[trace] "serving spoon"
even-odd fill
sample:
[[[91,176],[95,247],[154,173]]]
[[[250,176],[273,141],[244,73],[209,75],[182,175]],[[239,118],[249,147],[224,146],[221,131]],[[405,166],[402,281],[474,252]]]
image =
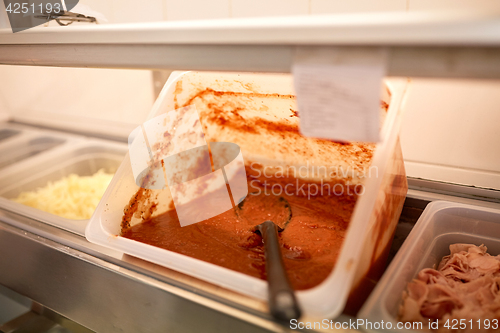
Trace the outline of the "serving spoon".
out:
[[[301,311],[290,283],[285,269],[282,257],[278,237],[278,233],[283,231],[291,219],[292,213],[290,205],[286,199],[280,196],[268,196],[261,194],[251,193],[235,207],[236,214],[241,218],[254,225],[252,231],[260,234],[263,240],[266,260],[266,269],[268,285],[268,299],[270,311],[273,317],[279,320],[289,323],[291,319],[298,319],[301,315]],[[262,212],[267,215],[268,219],[262,222],[262,217],[255,212]]]

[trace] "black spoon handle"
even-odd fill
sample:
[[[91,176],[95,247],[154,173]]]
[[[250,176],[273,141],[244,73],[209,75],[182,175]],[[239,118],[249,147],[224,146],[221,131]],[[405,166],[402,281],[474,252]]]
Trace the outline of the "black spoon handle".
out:
[[[297,319],[301,316],[301,312],[293,290],[290,285],[284,266],[278,239],[278,230],[276,225],[270,221],[266,221],[258,226],[258,230],[262,236],[265,248],[267,278],[268,282],[269,305],[271,314],[277,319],[289,323],[291,319]]]

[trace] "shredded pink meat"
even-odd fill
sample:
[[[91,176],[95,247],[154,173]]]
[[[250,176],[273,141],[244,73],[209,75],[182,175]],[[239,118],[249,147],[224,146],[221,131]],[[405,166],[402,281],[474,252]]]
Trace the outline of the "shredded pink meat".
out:
[[[443,257],[436,270],[428,268],[421,270],[416,278],[408,284],[407,291],[403,292],[403,302],[399,310],[399,320],[406,322],[422,322],[427,324],[430,320],[439,319],[440,326],[437,332],[450,332],[443,325],[447,319],[462,319],[469,320],[500,319],[500,256],[492,256],[487,253],[487,249],[484,245],[478,246],[470,244],[452,244],[450,248],[450,255]],[[480,330],[476,327],[471,330],[469,326],[466,330],[454,330],[454,332],[470,332],[489,331],[484,329]]]

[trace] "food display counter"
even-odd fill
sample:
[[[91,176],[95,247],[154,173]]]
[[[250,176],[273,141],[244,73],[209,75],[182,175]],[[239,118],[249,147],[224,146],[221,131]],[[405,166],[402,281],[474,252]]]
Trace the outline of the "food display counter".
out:
[[[131,174],[126,138],[102,138],[12,122],[3,123],[0,146],[13,152],[0,157],[0,251],[0,283],[7,291],[32,301],[31,314],[50,320],[45,327],[56,324],[71,331],[124,332],[212,332],[359,331],[363,327],[338,324],[358,321],[356,299],[366,298],[386,267],[385,258],[392,259],[430,201],[445,200],[499,209],[500,203],[491,190],[455,187],[455,193],[435,182],[428,187],[425,180],[408,178],[408,190],[398,138],[404,95],[409,76],[476,78],[500,78],[500,20],[490,16],[473,18],[410,15],[403,17],[378,15],[326,16],[319,19],[304,18],[299,20],[283,19],[116,25],[98,27],[38,28],[15,34],[0,30],[0,64],[75,67],[203,70],[290,73],[296,52],[335,48],[341,53],[361,49],[372,55],[384,48],[387,55],[387,76],[398,76],[400,90],[388,88],[392,101],[384,102],[389,108],[373,160],[382,172],[380,179],[372,180],[353,214],[353,226],[344,240],[350,247],[339,256],[339,268],[326,280],[331,288],[296,293],[300,301],[306,304],[306,314],[299,321],[314,323],[323,315],[329,325],[312,326],[286,325],[272,318],[265,300],[265,284],[255,281],[255,287],[238,288],[237,283],[252,280],[229,274],[230,280],[225,286],[215,277],[196,271],[211,268],[206,266],[186,268],[158,249],[149,251],[144,244],[132,250],[118,240],[120,233],[106,220],[123,213],[124,202],[128,202],[134,180],[124,177]],[[118,171],[91,221],[58,218],[7,200],[71,173],[89,177],[101,169],[113,173]],[[166,85],[151,112],[150,119],[180,97],[177,72]],[[260,96],[264,93],[245,81],[241,86]],[[18,329],[34,318],[26,316],[17,322]],[[29,152],[14,146],[18,141],[29,147]],[[15,332],[15,321],[3,330]],[[229,82],[228,73],[221,76],[220,81]],[[311,307],[315,299],[322,302],[321,306]],[[363,239],[362,246],[351,247]]]

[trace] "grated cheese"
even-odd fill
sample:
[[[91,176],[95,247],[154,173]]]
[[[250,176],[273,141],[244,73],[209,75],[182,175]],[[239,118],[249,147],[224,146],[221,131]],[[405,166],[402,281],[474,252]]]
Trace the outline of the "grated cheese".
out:
[[[11,200],[32,207],[69,219],[89,219],[92,215],[111,180],[114,175],[107,173],[102,169],[91,176],[79,176],[75,174],[71,174],[55,182],[50,182],[44,187],[39,188],[33,191],[21,192],[18,197]]]

